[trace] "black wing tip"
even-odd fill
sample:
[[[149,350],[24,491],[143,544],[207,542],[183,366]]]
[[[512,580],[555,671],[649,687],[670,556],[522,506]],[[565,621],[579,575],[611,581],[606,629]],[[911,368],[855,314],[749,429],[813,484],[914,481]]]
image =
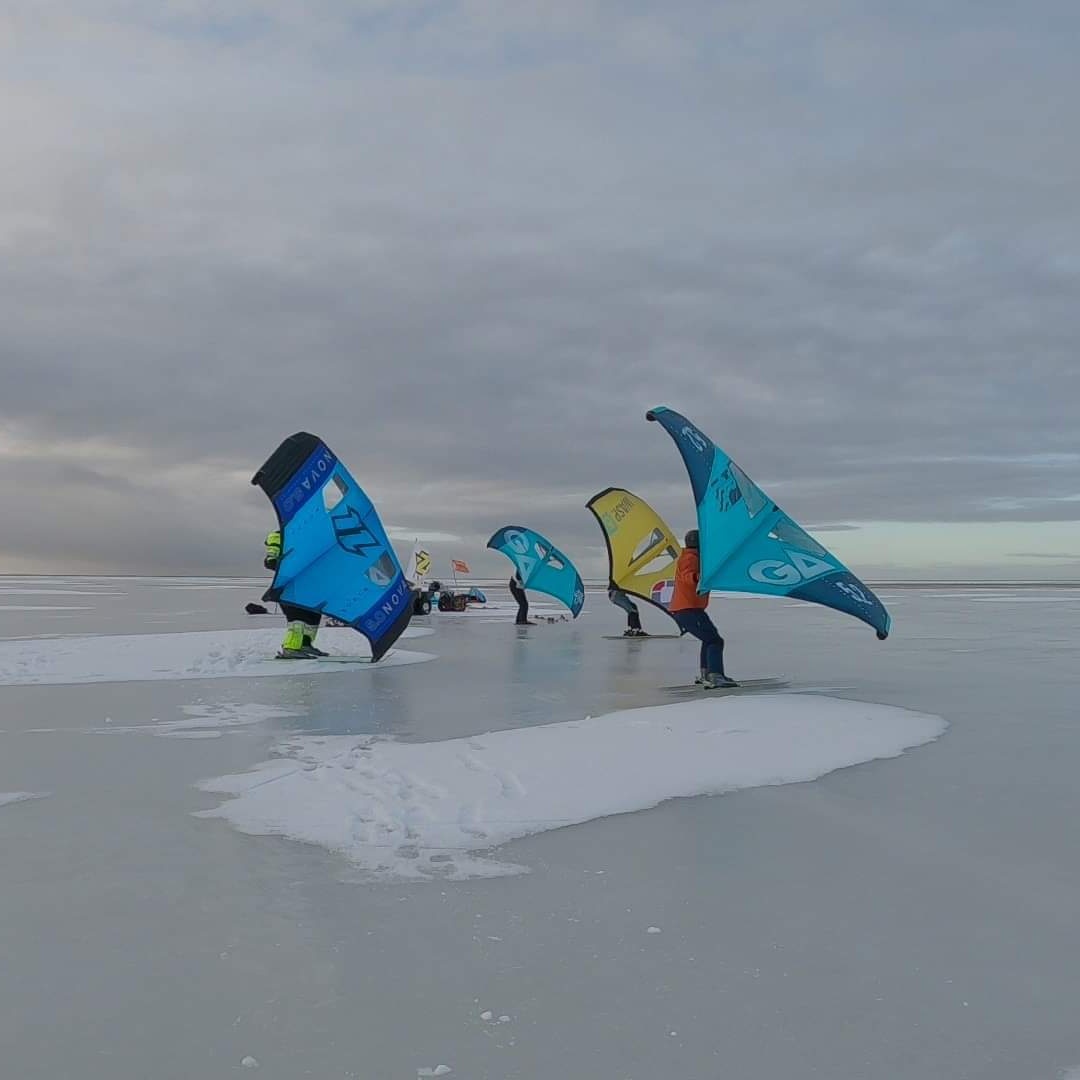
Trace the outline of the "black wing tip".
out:
[[[658,418],[654,410],[651,409],[646,412],[645,417],[647,421],[652,422],[657,421]]]
[[[609,486],[594,495],[584,504],[586,508],[592,510],[593,508],[593,504],[605,496],[617,490],[627,490],[614,486]]]
[[[413,613],[411,601],[400,614],[387,632],[380,637],[377,644],[365,633],[353,624],[353,628],[367,638],[372,648],[372,664],[377,663],[384,658],[397,642],[409,624]]]
[[[889,636],[888,631],[880,630],[876,630],[876,636],[879,641],[885,641]]]

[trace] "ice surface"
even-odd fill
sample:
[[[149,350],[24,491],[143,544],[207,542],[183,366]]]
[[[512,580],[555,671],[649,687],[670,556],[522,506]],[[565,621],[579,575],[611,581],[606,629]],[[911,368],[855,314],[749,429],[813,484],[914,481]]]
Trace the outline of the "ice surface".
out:
[[[515,631],[512,605],[413,621],[436,628],[436,637],[404,647],[439,653],[440,661],[350,676],[0,687],[0,792],[52,796],[0,808],[5,883],[0,892],[0,1033],[5,1079],[141,1080],[146,1077],[407,1078],[445,1062],[457,1078],[817,1077],[898,1080],[974,1076],[982,1080],[1080,1080],[1076,1003],[1080,996],[1080,888],[1077,685],[1076,603],[1037,603],[1070,590],[888,589],[897,629],[884,645],[855,621],[812,605],[717,597],[711,606],[735,676],[782,675],[799,696],[811,689],[946,717],[948,736],[900,758],[834,771],[813,782],[747,789],[729,796],[679,799],[514,841],[494,855],[529,866],[531,874],[435,884],[378,879],[321,846],[242,834],[225,822],[190,816],[225,799],[196,789],[205,777],[246,772],[281,746],[308,779],[292,789],[302,799],[336,771],[306,752],[320,734],[427,744],[458,738],[485,745],[487,728],[523,729],[673,702],[657,688],[688,679],[696,667],[697,643],[678,639],[654,647],[614,640],[626,619],[596,591],[587,618]],[[63,627],[79,635],[265,628],[278,640],[280,615],[251,619],[242,611],[267,585],[179,587],[146,579],[102,579],[90,613],[0,611],[0,634],[37,638]],[[0,604],[66,604],[57,589],[92,590],[89,579],[26,579],[42,596],[0,596]],[[622,761],[595,772],[607,785],[626,781]],[[667,629],[663,615],[642,605],[647,629]],[[1018,603],[969,603],[985,595],[1032,598]],[[713,737],[725,753],[746,735]],[[537,781],[513,769],[531,798]],[[496,782],[487,813],[505,801]],[[453,861],[485,854],[450,850]]]
[[[598,818],[650,808],[668,799],[812,780],[838,768],[887,757],[939,737],[946,725],[940,717],[879,705],[799,694],[702,700],[612,713],[605,716],[437,742],[413,743],[346,737],[292,739],[280,752],[286,756],[262,763],[255,771],[204,781],[202,789],[235,797],[199,816],[224,818],[245,833],[289,836],[342,853],[366,871],[395,878],[498,876],[523,868],[479,855],[513,839]]]
[[[327,673],[362,670],[366,665],[345,665],[306,661],[275,661],[273,657],[281,643],[281,629],[275,628],[158,634],[81,636],[58,639],[26,639],[0,642],[0,685],[55,684],[173,680]],[[366,639],[350,629],[326,628],[319,635],[319,645],[331,653],[368,658],[371,654]],[[429,654],[394,648],[376,666],[381,669],[435,659]],[[407,627],[402,637],[415,638],[431,635],[431,628]]]
[[[513,621],[517,617],[518,607],[516,602],[489,600],[483,605],[470,605],[465,611],[457,612],[432,611],[432,618],[437,620],[448,619],[473,619],[481,621],[500,622]],[[529,618],[538,617],[544,619],[558,618],[565,615],[567,622],[571,618],[566,608],[556,604],[535,601],[530,598],[529,607]]]

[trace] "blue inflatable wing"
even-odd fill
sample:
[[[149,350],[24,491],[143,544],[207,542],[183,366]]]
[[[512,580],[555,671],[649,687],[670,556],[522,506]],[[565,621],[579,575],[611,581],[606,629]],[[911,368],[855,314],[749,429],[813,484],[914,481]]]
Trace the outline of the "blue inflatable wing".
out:
[[[509,525],[499,528],[485,546],[502,552],[513,562],[525,587],[547,594],[559,600],[569,608],[574,618],[580,613],[584,602],[584,590],[581,577],[569,559],[541,534],[522,526]]]
[[[356,629],[370,641],[373,662],[383,657],[407,626],[412,613],[412,596],[395,554],[372,503],[341,462],[319,437],[302,431],[285,439],[253,477],[252,483],[261,487],[273,504],[282,534],[282,552],[273,581],[262,599],[290,604],[322,613]]]
[[[687,468],[697,508],[701,565],[699,591],[724,590],[784,596],[824,605],[856,617],[874,628],[882,641],[890,632],[891,618],[878,597],[837,559],[777,506],[726,454],[684,416],[664,406],[647,412],[646,420],[659,422],[675,441]]]

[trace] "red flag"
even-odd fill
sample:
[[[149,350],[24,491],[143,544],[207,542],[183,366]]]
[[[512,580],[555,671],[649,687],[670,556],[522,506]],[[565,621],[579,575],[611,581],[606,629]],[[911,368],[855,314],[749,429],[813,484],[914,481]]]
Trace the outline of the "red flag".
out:
[[[452,570],[457,573],[463,573],[467,574],[471,572],[468,564],[461,560],[455,559],[451,559]]]

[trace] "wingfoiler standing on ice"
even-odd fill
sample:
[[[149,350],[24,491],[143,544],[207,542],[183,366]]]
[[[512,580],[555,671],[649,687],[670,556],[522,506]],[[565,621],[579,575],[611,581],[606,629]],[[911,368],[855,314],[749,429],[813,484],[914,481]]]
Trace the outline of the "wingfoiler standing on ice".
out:
[[[525,526],[507,525],[497,530],[491,537],[486,546],[507,556],[514,565],[516,572],[510,583],[510,591],[519,604],[518,624],[527,623],[528,607],[524,589],[535,589],[559,600],[569,608],[574,619],[578,617],[584,603],[584,588],[580,575],[569,558],[542,535]]]
[[[639,608],[631,597],[639,598],[667,614],[674,587],[674,569],[681,549],[672,531],[659,514],[640,497],[625,489],[611,487],[599,492],[586,503],[586,507],[596,518],[603,532],[608,558],[608,599],[629,616],[625,637],[648,637],[641,624]]]
[[[515,621],[515,625],[535,625],[528,617],[528,598],[519,572],[515,571],[508,584],[512,596],[519,606]]]
[[[699,593],[700,579],[699,532],[695,529],[686,534],[684,547],[676,565],[674,593],[669,611],[681,630],[700,640],[700,673],[694,681],[706,689],[729,688],[739,685],[724,673],[724,640],[706,612],[710,597],[707,591],[703,594]]]
[[[329,655],[314,644],[321,621],[321,613],[303,608],[297,605],[281,602],[279,606],[286,620],[287,626],[278,657],[282,659],[309,659]],[[265,537],[263,566],[267,569],[276,571],[282,552],[282,535],[280,530],[273,530]]]
[[[274,579],[262,599],[279,603],[290,623],[280,658],[289,659],[318,659],[320,651],[312,646],[320,616],[331,617],[361,633],[370,643],[372,663],[381,659],[406,628],[413,612],[412,594],[372,501],[320,437],[301,431],[285,439],[251,479],[269,497],[277,515],[279,528],[267,538],[267,565],[274,570]]]

